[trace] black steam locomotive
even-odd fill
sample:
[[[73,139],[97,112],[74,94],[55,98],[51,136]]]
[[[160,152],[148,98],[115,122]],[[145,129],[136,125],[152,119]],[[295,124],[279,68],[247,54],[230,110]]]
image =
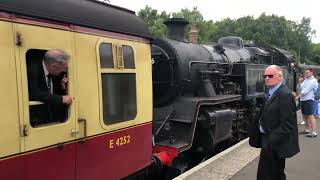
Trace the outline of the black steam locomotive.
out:
[[[154,123],[153,131],[156,145],[176,149],[180,155],[172,162],[172,167],[182,172],[193,164],[196,164],[213,155],[217,149],[217,145],[223,142],[237,142],[247,137],[247,124],[264,102],[265,96],[265,88],[263,78],[263,71],[266,66],[273,64],[281,66],[284,71],[286,85],[293,89],[296,81],[294,64],[295,60],[294,56],[285,50],[265,45],[245,46],[240,37],[222,37],[215,46],[189,43],[185,38],[185,28],[188,22],[180,18],[172,18],[165,22],[168,32],[168,38],[155,38],[152,47],[154,112],[153,117]]]

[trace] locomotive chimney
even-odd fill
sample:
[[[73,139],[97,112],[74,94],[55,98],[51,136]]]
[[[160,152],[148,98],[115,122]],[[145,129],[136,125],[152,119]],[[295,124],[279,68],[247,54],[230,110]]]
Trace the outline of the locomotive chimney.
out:
[[[197,24],[192,24],[191,29],[189,33],[189,42],[196,44],[198,43],[198,31],[196,25]]]
[[[167,26],[168,36],[168,38],[180,41],[188,42],[187,41],[185,37],[185,27],[190,23],[183,18],[172,18],[167,20],[163,23]]]

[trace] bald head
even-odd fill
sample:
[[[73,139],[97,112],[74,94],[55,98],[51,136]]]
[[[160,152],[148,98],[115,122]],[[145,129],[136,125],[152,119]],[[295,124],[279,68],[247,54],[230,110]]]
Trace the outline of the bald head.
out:
[[[53,49],[49,50],[45,53],[44,58],[45,63],[48,64],[53,62],[62,63],[67,63],[70,57],[66,52],[60,49]]]
[[[69,58],[70,60],[70,56],[64,51],[60,49],[50,49],[45,53],[44,58],[43,60],[49,73],[53,75],[57,75],[61,73],[61,72],[65,72],[67,70],[68,62]]]
[[[267,67],[264,72],[265,81],[266,87],[267,85],[270,89],[271,88],[275,86],[283,81],[283,73],[282,68],[276,65],[271,65]]]

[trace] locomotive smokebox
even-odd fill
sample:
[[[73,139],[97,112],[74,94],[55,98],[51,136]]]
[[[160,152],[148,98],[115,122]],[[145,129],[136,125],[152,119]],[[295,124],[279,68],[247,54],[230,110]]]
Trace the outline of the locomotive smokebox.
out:
[[[168,32],[168,38],[180,41],[188,42],[185,37],[185,27],[190,23],[183,18],[172,18],[167,20],[163,23],[166,25]]]

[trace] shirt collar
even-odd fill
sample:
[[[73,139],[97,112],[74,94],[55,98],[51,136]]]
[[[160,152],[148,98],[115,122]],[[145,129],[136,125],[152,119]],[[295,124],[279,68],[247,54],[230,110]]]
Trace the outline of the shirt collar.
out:
[[[310,80],[314,79],[314,76],[311,76],[307,78],[302,82],[301,86],[307,84],[305,83],[312,81]]]
[[[271,97],[276,90],[282,85],[282,82],[278,84],[272,88],[269,89],[269,97]]]
[[[46,77],[50,74],[49,73],[43,60],[42,63],[42,64],[44,72]]]
[[[314,76],[311,76],[307,79],[309,80],[314,79]]]

